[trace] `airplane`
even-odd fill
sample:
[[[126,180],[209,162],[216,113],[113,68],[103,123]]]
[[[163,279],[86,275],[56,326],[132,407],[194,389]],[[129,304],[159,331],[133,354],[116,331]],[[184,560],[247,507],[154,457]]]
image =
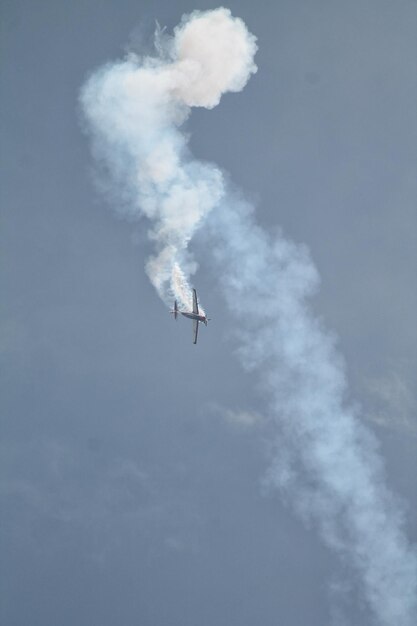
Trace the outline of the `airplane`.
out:
[[[204,323],[207,327],[207,323],[211,320],[205,315],[201,315],[199,312],[198,302],[197,297],[197,293],[195,289],[192,289],[193,295],[193,308],[192,312],[186,311],[182,311],[178,309],[177,300],[175,300],[174,305],[174,309],[169,312],[174,315],[176,320],[179,313],[184,316],[193,320],[193,343],[196,344],[197,343],[198,331],[199,323]]]

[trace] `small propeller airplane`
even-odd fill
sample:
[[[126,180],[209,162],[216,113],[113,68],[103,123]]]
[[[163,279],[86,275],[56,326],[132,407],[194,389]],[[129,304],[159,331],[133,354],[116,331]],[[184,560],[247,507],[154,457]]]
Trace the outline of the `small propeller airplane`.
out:
[[[199,312],[198,302],[197,297],[197,293],[195,289],[192,289],[193,295],[193,311],[182,311],[178,309],[177,300],[175,300],[174,305],[174,309],[169,312],[174,315],[176,320],[179,313],[184,316],[193,320],[193,343],[196,344],[197,343],[199,323],[204,323],[207,327],[207,323],[211,320],[205,315],[201,315]]]

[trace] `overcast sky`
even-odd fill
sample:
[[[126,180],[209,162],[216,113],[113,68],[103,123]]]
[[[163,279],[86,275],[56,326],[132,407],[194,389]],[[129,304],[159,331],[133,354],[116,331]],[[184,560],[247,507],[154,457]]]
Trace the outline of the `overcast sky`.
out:
[[[184,13],[218,7],[213,2],[105,0],[1,0],[1,288],[0,505],[1,515],[0,622],[6,626],[116,626],[272,626],[370,625],[373,620],[350,565],[324,545],[314,524],[305,524],[285,497],[263,488],[274,433],[260,380],[240,366],[233,318],[225,306],[218,279],[198,238],[193,249],[201,267],[194,280],[212,322],[200,330],[198,346],[192,345],[191,323],[181,318],[175,325],[146,277],[144,265],[151,249],[145,220],[133,223],[116,216],[116,208],[97,188],[94,164],[79,105],[80,89],[89,75],[102,64],[122,58],[128,49],[151,55],[155,20],[170,33]],[[378,437],[388,486],[398,497],[406,514],[405,530],[411,544],[416,541],[417,354],[415,313],[417,308],[417,237],[416,2],[409,0],[281,0],[275,2],[239,0],[226,4],[258,39],[257,71],[241,93],[225,95],[216,109],[194,109],[185,127],[195,157],[216,163],[255,206],[257,223],[272,234],[281,228],[291,240],[307,245],[321,277],[320,291],[312,302],[313,311],[338,338],[338,349],[345,359],[350,398],[363,424]]]

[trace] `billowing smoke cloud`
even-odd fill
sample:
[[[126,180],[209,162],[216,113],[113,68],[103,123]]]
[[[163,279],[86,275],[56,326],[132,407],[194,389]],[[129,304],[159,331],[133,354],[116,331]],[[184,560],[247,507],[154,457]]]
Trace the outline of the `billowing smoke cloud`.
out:
[[[175,30],[172,38],[158,36],[159,58],[142,58],[132,55],[120,63],[107,65],[92,76],[83,89],[81,98],[83,108],[91,128],[98,157],[105,160],[114,186],[123,191],[123,211],[131,217],[145,215],[153,226],[149,234],[155,243],[156,253],[147,264],[147,273],[162,299],[171,303],[175,295],[181,306],[191,307],[189,277],[198,267],[187,251],[188,243],[213,207],[217,206],[225,191],[221,172],[214,167],[193,160],[187,148],[187,139],[178,129],[188,116],[191,106],[215,107],[224,92],[241,90],[256,69],[253,60],[256,49],[255,38],[249,33],[241,19],[233,18],[226,8],[204,13],[196,12],[185,18]]]
[[[277,444],[267,483],[285,493],[299,514],[316,524],[326,545],[338,551],[359,575],[359,584],[378,622],[386,626],[411,626],[416,604],[417,561],[415,552],[406,541],[402,509],[384,485],[384,474],[375,439],[361,424],[355,410],[347,404],[343,362],[335,350],[333,338],[309,310],[308,299],[318,288],[318,276],[306,249],[279,235],[272,238],[256,225],[251,207],[229,190],[221,173],[215,166],[194,160],[187,147],[187,137],[179,130],[193,106],[215,107],[224,92],[241,90],[253,72],[256,42],[241,20],[232,17],[226,8],[185,16],[171,38],[158,35],[156,58],[131,56],[121,62],[107,65],[92,75],[82,90],[81,100],[97,157],[106,164],[112,190],[117,189],[119,211],[130,217],[145,216],[151,225],[149,235],[155,245],[155,253],[146,265],[147,272],[158,293],[168,305],[175,296],[182,306],[190,306],[190,277],[198,268],[187,248],[195,232],[204,225],[231,313],[236,317],[240,331],[240,356],[244,367],[260,371],[277,428]]]

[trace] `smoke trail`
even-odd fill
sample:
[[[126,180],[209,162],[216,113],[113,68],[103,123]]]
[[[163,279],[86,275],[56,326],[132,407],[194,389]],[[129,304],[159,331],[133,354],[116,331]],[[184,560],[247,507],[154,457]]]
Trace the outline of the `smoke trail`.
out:
[[[411,626],[416,608],[417,561],[415,551],[408,544],[403,530],[404,520],[400,505],[384,486],[384,474],[375,439],[361,424],[353,409],[345,403],[346,387],[343,364],[335,349],[333,338],[311,314],[306,301],[318,287],[318,277],[305,249],[280,236],[270,239],[254,222],[250,207],[235,199],[231,209],[215,212],[209,224],[215,244],[214,254],[223,272],[219,274],[230,309],[237,318],[240,331],[240,353],[242,361],[248,369],[259,369],[262,374],[262,382],[270,397],[270,413],[274,417],[278,433],[274,457],[265,482],[267,486],[280,489],[304,520],[315,522],[326,545],[340,553],[360,575],[360,583],[379,624]]]
[[[152,229],[148,236],[155,242],[156,253],[147,264],[147,273],[162,299],[168,304],[176,297],[182,306],[188,306],[190,297],[189,276],[196,271],[197,265],[187,252],[187,245],[208,214],[219,202],[224,192],[223,176],[216,168],[193,160],[187,148],[187,138],[177,130],[189,114],[191,106],[215,107],[224,92],[241,90],[252,72],[257,71],[252,59],[256,50],[255,40],[240,19],[233,18],[228,10],[222,8],[205,13],[195,12],[174,29],[174,38],[162,38],[158,31],[159,58],[130,56],[122,62],[108,65],[94,74],[83,88],[81,102],[92,132],[96,154],[106,162],[113,186],[123,190],[124,212],[131,217],[144,215],[152,222]]]
[[[153,226],[149,234],[157,250],[146,266],[148,275],[163,300],[169,304],[175,295],[181,306],[189,306],[190,295],[189,280],[198,267],[187,250],[188,242],[204,223],[227,302],[240,327],[240,357],[245,367],[260,371],[277,427],[277,448],[267,481],[287,495],[299,514],[317,524],[324,542],[343,556],[359,575],[360,585],[379,624],[410,626],[416,605],[417,564],[415,551],[406,542],[402,509],[384,485],[384,473],[374,438],[361,424],[353,409],[346,403],[346,384],[342,361],[335,350],[333,338],[309,310],[308,299],[318,288],[318,276],[306,250],[280,235],[272,238],[256,225],[252,208],[228,189],[220,171],[215,166],[193,160],[187,146],[187,137],[178,130],[193,106],[215,107],[224,92],[241,90],[253,71],[256,42],[241,20],[232,17],[226,8],[185,16],[171,38],[158,37],[157,58],[131,56],[121,62],[108,65],[93,74],[82,90],[81,101],[92,134],[94,150],[111,175],[111,189],[118,188],[121,211],[128,216],[145,216]]]

